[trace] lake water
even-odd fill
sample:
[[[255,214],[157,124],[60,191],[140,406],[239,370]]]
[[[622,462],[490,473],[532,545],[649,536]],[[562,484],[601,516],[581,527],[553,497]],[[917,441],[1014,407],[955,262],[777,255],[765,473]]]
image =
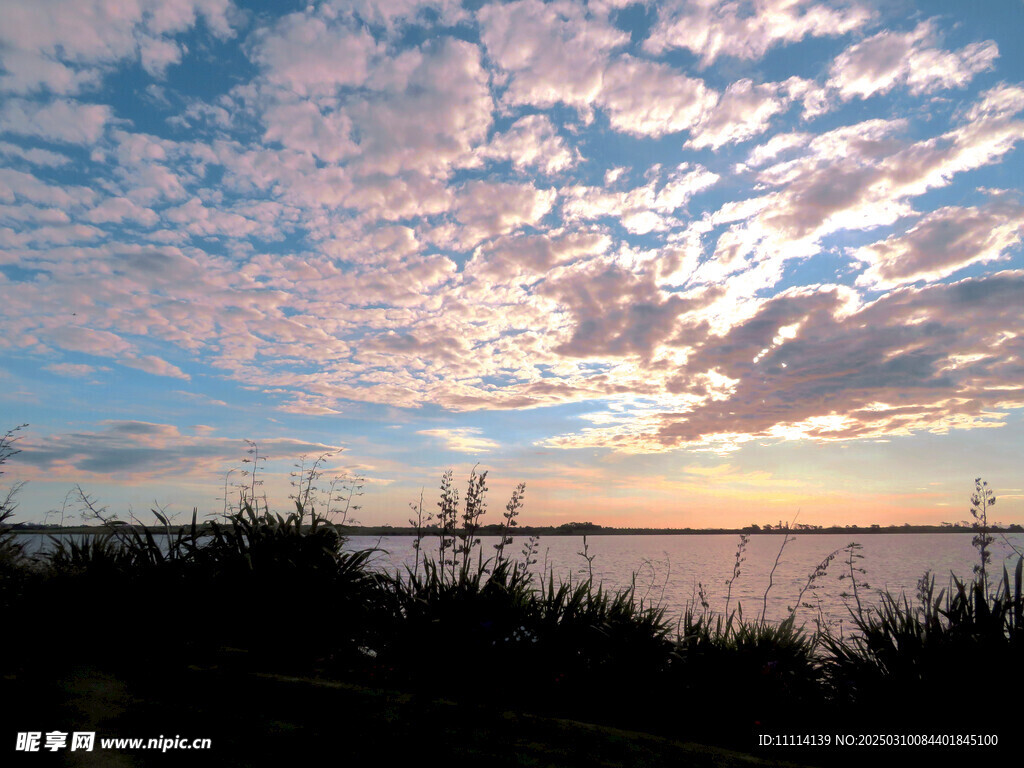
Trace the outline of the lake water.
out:
[[[864,606],[876,602],[880,588],[896,595],[903,591],[913,600],[919,578],[928,569],[935,575],[937,590],[948,586],[951,573],[970,581],[973,566],[979,562],[978,552],[971,544],[972,534],[796,534],[786,545],[777,565],[768,596],[766,618],[776,621],[786,617],[816,566],[831,553],[855,541],[863,546],[854,565],[866,571],[857,580],[870,586],[860,592]],[[739,535],[603,535],[586,538],[595,582],[613,590],[627,588],[635,577],[637,596],[664,606],[670,616],[678,617],[688,605],[697,605],[699,587],[702,583],[712,612],[723,612],[739,539]],[[744,617],[755,618],[761,614],[769,576],[783,540],[781,535],[751,535],[739,576],[732,587],[731,608],[742,606]],[[539,538],[533,573],[553,571],[556,580],[580,580],[588,577],[582,537],[551,536]],[[844,552],[839,552],[813,590],[806,591],[803,601],[819,606],[825,618],[836,623],[849,617],[843,592],[850,592],[850,580],[838,578],[849,571]],[[377,548],[372,567],[383,570],[402,571],[415,565],[414,537],[355,537],[348,538],[347,549]],[[1012,572],[1017,556],[998,534],[991,548],[990,580],[997,583],[1004,564]],[[21,535],[29,554],[46,546],[50,538],[40,535]],[[522,562],[525,537],[517,537],[506,549],[506,555]],[[497,537],[481,537],[484,558],[493,556]],[[424,554],[436,560],[437,538],[423,540]],[[818,611],[798,607],[798,618],[810,624]],[[1007,539],[1019,550],[1024,550],[1024,534],[1008,534]]]
[[[979,562],[978,552],[971,544],[972,534],[959,534],[794,534],[782,553],[769,590],[766,618],[777,621],[788,616],[809,576],[824,558],[854,541],[863,546],[853,564],[866,572],[857,574],[859,584],[866,582],[870,587],[860,592],[863,605],[877,602],[877,590],[884,589],[895,595],[904,590],[912,601],[920,578],[927,569],[936,576],[936,591],[948,586],[951,572],[964,580],[971,580],[973,566]],[[628,587],[635,575],[638,596],[664,605],[675,618],[690,604],[697,604],[699,585],[703,583],[712,611],[723,612],[739,539],[739,535],[603,535],[586,538],[595,581],[615,590]],[[771,570],[783,541],[782,535],[751,535],[740,574],[732,587],[731,608],[741,605],[745,617],[756,618],[761,612]],[[582,537],[553,536],[540,538],[533,572],[553,570],[555,578],[588,578],[587,562],[580,553],[583,547]],[[825,576],[817,581],[818,588],[806,592],[802,601],[820,605],[824,616],[837,622],[849,616],[842,593],[851,591],[849,578],[838,579],[850,570],[841,551],[828,566]],[[414,566],[415,556],[412,537],[351,537],[348,546],[354,548],[379,547],[374,567],[391,570]],[[991,550],[990,581],[999,581],[1004,563],[1011,574],[1017,557],[998,534]],[[526,537],[516,537],[505,553],[521,561]],[[497,537],[482,537],[485,558],[493,555]],[[437,559],[437,539],[424,539],[424,552]],[[1006,537],[1019,550],[1024,550],[1024,536],[1012,533]],[[811,623],[817,612],[800,607],[797,617]]]

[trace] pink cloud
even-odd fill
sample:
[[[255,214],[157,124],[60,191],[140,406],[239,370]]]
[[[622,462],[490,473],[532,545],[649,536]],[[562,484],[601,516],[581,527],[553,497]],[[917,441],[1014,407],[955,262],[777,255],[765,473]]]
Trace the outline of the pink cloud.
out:
[[[656,55],[672,49],[688,49],[701,58],[701,66],[708,66],[724,55],[744,59],[760,59],[771,48],[777,45],[796,42],[806,37],[839,36],[860,28],[872,18],[872,12],[864,5],[850,4],[843,8],[831,8],[814,0],[744,0],[737,2],[722,0],[675,0],[659,7],[658,20],[644,44],[645,49]]]
[[[264,68],[267,81],[301,97],[333,97],[340,88],[363,85],[367,79],[371,59],[382,52],[371,36],[364,30],[354,30],[341,23],[303,13],[294,13],[280,19],[273,27],[256,31],[252,44],[252,59]]]
[[[21,99],[9,99],[0,110],[0,131],[73,144],[95,144],[103,134],[106,124],[111,121],[112,112],[109,106],[96,104],[84,104],[64,99],[45,103],[32,102]]]
[[[54,341],[57,346],[63,349],[99,356],[115,358],[133,351],[133,346],[116,334],[106,331],[74,326],[57,329]]]
[[[21,159],[33,165],[48,167],[57,167],[65,165],[70,162],[70,158],[60,153],[34,148],[28,149],[4,142],[0,142],[0,154]]]
[[[838,440],[1001,426],[1009,410],[1024,408],[1024,390],[1020,386],[1020,319],[1011,297],[1021,289],[1021,272],[1006,273],[917,290],[896,291],[852,312],[838,288],[795,289],[760,303],[755,312],[720,337],[702,335],[698,326],[680,336],[693,346],[683,366],[665,372],[658,406],[625,406],[620,415],[581,432],[546,441],[554,447],[614,447],[627,452],[660,451],[684,446],[724,451],[755,439],[799,439]],[[673,394],[679,403],[675,412],[664,407]]]
[[[972,264],[997,260],[1009,249],[1019,245],[1024,235],[1024,206],[999,197],[982,207],[945,207],[929,213],[905,233],[858,248],[853,255],[869,267],[856,282],[876,289],[892,287],[921,280],[932,281],[946,277]]]
[[[138,369],[153,375],[189,380],[190,376],[177,367],[155,356],[148,355],[137,357],[122,357],[118,362],[128,367]]]
[[[52,0],[45,3],[14,3],[5,8],[5,23],[0,30],[0,40],[4,49],[0,56],[5,72],[0,78],[0,87],[9,92],[24,93],[45,89],[60,94],[76,93],[85,86],[97,84],[109,67],[121,61],[139,59],[157,74],[175,58],[168,48],[175,44],[164,38],[194,26],[200,15],[214,35],[225,39],[233,33],[229,17],[233,8],[228,0],[148,0],[136,3],[109,3],[102,0]]]
[[[519,0],[513,3],[486,5],[478,13],[482,41],[491,57],[499,67],[512,75],[503,99],[506,104],[531,104],[547,107],[562,102],[586,112],[600,91],[608,53],[628,43],[629,35],[579,4],[571,2],[544,3],[537,0]]]
[[[77,378],[83,378],[91,375],[99,370],[97,367],[85,364],[58,363],[45,366],[45,369],[62,376]]]
[[[109,223],[120,223],[126,220],[134,221],[143,226],[152,227],[159,221],[159,217],[152,209],[140,207],[126,198],[120,197],[106,199],[89,211],[84,218],[96,224]]]

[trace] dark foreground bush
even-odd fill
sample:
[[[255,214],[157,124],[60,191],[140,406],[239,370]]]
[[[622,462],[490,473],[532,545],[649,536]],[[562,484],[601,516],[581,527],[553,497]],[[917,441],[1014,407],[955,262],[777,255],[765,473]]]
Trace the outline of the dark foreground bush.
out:
[[[915,600],[882,593],[879,606],[853,614],[857,632],[844,641],[826,635],[823,639],[826,652],[824,668],[831,691],[845,716],[872,726],[895,721],[914,727],[974,728],[986,734],[994,726],[1015,727],[1019,717],[1020,680],[1024,679],[1024,596],[1022,592],[1023,559],[1018,559],[1012,578],[1005,568],[998,586],[990,592],[980,574],[969,584],[952,576],[949,588],[935,594],[935,578],[924,577]]]
[[[667,686],[681,702],[677,716],[692,734],[704,734],[716,740],[733,740],[740,733],[747,735],[772,731],[797,723],[807,724],[816,717],[826,698],[816,636],[796,625],[794,616],[777,624],[765,621],[745,620],[737,612],[725,617],[687,611],[682,619]]]
[[[551,574],[542,584],[521,565],[505,560],[488,569],[455,572],[453,577],[445,577],[445,570],[428,561],[422,574],[395,575],[386,579],[387,630],[381,635],[373,672],[395,684],[470,698],[498,706],[538,708],[564,713],[585,711],[602,719],[636,710],[636,702],[667,667],[672,646],[668,638],[670,627],[662,610],[641,605],[630,590],[611,594],[588,581],[557,584]]]
[[[8,613],[18,628],[15,657],[26,663],[77,657],[93,661],[116,660],[125,664],[202,660],[227,648],[253,653],[277,668],[302,666],[354,656],[368,635],[377,579],[366,566],[372,551],[348,552],[333,525],[301,508],[286,517],[259,511],[248,502],[236,513],[205,531],[197,526],[194,514],[192,524],[176,532],[158,512],[168,531],[163,537],[141,528],[113,523],[101,534],[53,540],[44,555],[21,562],[25,588]],[[69,636],[69,628],[88,628]]]

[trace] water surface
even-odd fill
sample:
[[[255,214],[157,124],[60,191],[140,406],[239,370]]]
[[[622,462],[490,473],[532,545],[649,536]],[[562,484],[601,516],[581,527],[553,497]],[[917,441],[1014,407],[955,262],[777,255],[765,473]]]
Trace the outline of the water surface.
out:
[[[969,581],[979,557],[969,534],[794,534],[780,556],[769,591],[769,576],[784,539],[781,535],[751,535],[738,578],[733,583],[730,608],[741,606],[745,617],[758,617],[763,609],[766,589],[768,593],[766,618],[778,621],[788,615],[815,568],[830,554],[839,550],[823,575],[804,594],[801,602],[811,604],[836,621],[848,616],[844,593],[852,593],[848,553],[841,550],[854,540],[862,546],[853,562],[860,589],[861,600],[865,605],[876,602],[878,589],[897,595],[903,590],[912,600],[924,571],[930,571],[936,576],[936,590],[948,586],[951,573]],[[665,606],[670,614],[677,615],[688,605],[698,604],[702,584],[712,611],[724,611],[739,538],[736,534],[714,535],[606,535],[586,537],[595,581],[615,590],[629,586],[634,579],[638,596]],[[556,579],[584,579],[590,577],[581,537],[552,536],[540,538],[533,572],[552,570]],[[377,568],[393,571],[415,566],[414,538],[404,537],[350,537],[349,548],[378,547],[381,551],[374,561]],[[998,534],[991,550],[990,574],[1000,575],[1004,563],[1011,570],[1017,560],[1012,550]],[[526,537],[517,537],[505,553],[521,562]],[[497,537],[482,537],[484,557],[493,556]],[[437,559],[437,539],[424,539],[424,554]],[[1006,537],[1019,550],[1024,550],[1024,536],[1012,533]],[[817,610],[798,608],[798,617],[810,622]]]

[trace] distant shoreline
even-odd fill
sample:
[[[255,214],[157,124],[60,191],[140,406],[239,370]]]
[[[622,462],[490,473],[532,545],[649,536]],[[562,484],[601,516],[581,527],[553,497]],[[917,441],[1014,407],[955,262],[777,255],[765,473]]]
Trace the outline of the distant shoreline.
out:
[[[507,533],[513,536],[570,536],[639,535],[777,535],[785,533],[796,535],[843,534],[962,534],[978,532],[974,527],[958,525],[904,525],[894,526],[859,526],[743,528],[626,528],[597,526],[518,526]],[[21,534],[34,534],[93,535],[109,533],[111,529],[104,526],[55,526],[22,524],[0,527],[0,531],[8,531]],[[336,525],[342,536],[382,536],[417,537],[417,529],[409,527]],[[145,530],[155,534],[170,533],[175,534],[188,530],[191,526],[153,526],[123,525],[124,530]],[[475,536],[501,536],[503,527],[497,525],[487,525],[476,531]],[[1003,527],[989,526],[988,533],[1022,533],[1024,529],[1021,525],[1015,524]],[[424,528],[421,535],[425,538],[440,536],[439,528]],[[201,531],[210,525],[204,524],[197,527]],[[459,536],[459,532],[449,535]]]

